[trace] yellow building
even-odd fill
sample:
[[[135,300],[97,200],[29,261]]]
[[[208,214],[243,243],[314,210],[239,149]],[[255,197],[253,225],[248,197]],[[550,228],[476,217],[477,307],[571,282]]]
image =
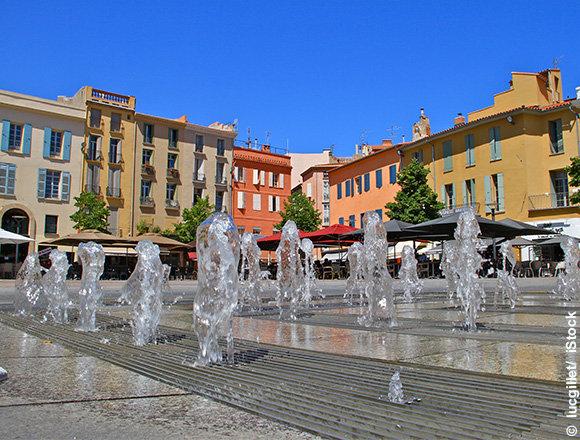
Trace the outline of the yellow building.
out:
[[[448,208],[452,209],[469,204],[481,215],[498,219],[507,217],[536,224],[576,236],[580,236],[580,207],[570,205],[569,199],[570,189],[564,168],[570,164],[570,159],[580,154],[579,125],[580,99],[563,99],[561,75],[559,70],[552,69],[537,73],[512,73],[510,89],[494,96],[494,104],[487,108],[469,113],[467,121],[460,113],[455,119],[453,128],[420,136],[400,149],[403,166],[415,158],[430,168],[430,184]]]

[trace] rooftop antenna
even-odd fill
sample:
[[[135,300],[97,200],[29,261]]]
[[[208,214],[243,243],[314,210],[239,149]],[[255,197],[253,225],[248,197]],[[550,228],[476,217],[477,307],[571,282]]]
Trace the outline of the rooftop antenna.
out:
[[[391,139],[394,139],[397,132],[398,132],[402,129],[400,127],[395,125],[392,125],[386,130],[389,134]]]
[[[270,138],[271,134],[270,131],[268,131],[266,132],[265,143],[267,145],[269,145]]]
[[[289,138],[287,138],[286,141],[286,154],[290,153],[289,152]]]
[[[257,136],[254,140],[254,148],[258,149],[258,139]]]
[[[401,135],[402,139],[402,143],[406,142],[405,141],[405,135],[403,134]]]
[[[366,143],[368,133],[368,129],[363,129],[362,131],[361,129],[360,139],[360,143],[361,145],[365,145],[367,142]]]
[[[246,143],[247,148],[251,148],[252,143],[251,138],[251,128],[248,127],[247,132],[248,135]]]
[[[554,57],[552,61],[552,65],[553,69],[559,69],[560,63],[561,65],[562,60],[564,57],[565,56],[561,55],[557,57]]]

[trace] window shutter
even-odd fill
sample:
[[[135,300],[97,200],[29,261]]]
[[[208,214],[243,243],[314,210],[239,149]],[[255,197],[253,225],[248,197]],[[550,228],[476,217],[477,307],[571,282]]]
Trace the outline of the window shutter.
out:
[[[269,212],[272,212],[273,210],[273,196],[269,195],[268,196],[268,208]]]
[[[351,191],[351,197],[354,197],[355,193],[354,182],[354,178],[352,178],[350,179]]]
[[[472,179],[468,182],[470,183],[472,202],[471,200],[471,205],[475,207],[475,204],[477,200],[475,189],[475,179]]]
[[[260,185],[264,186],[265,184],[265,173],[266,175],[265,171],[261,170],[263,171],[260,171]]]
[[[238,192],[237,202],[238,206],[237,205],[238,209],[244,209],[245,207],[245,193],[243,192]]]
[[[467,206],[469,202],[468,197],[467,181],[464,180],[462,183],[463,204],[465,206]]]
[[[24,125],[23,134],[22,149],[22,153],[27,156],[30,156],[31,152],[31,140],[32,128],[31,124],[26,124]]]
[[[261,209],[261,195],[259,194],[254,194],[253,197],[253,209],[256,211],[260,211]]]
[[[259,170],[255,169],[253,169],[253,184],[255,185],[259,184]]]
[[[341,199],[342,197],[342,182],[339,182],[337,185],[337,199]]]
[[[452,194],[451,203],[451,207],[455,208],[456,206],[456,188],[455,183],[453,183],[451,184]]]
[[[504,180],[503,173],[498,173],[497,176],[497,192],[498,196],[497,205],[497,210],[500,211],[505,211],[504,187]]]
[[[382,170],[378,169],[380,170],[376,170],[376,188],[382,188]]]
[[[367,172],[364,176],[364,188],[365,192],[368,192],[370,189],[370,174],[368,173]]]
[[[562,125],[562,121],[563,120],[559,119],[555,121],[556,123],[556,132],[557,148],[557,152],[560,153],[564,151],[563,140]]]
[[[117,146],[117,154],[120,160],[122,160],[122,147],[123,141],[121,140],[119,140]]]
[[[491,181],[490,176],[485,175],[487,176],[484,176],[484,181],[485,201],[486,205],[485,210],[486,213],[490,213],[491,211],[490,205],[492,200],[491,195]]]
[[[62,172],[61,181],[61,200],[68,202],[69,201],[70,193],[70,173],[68,172]]]
[[[8,120],[3,120],[2,132],[0,148],[1,151],[8,151],[9,134],[10,128],[10,121]]]
[[[306,196],[308,197],[312,197],[312,183],[308,182],[306,188]]]
[[[284,174],[281,173],[279,176],[279,186],[280,188],[284,188]]]
[[[45,158],[49,158],[50,156],[50,150],[51,132],[52,132],[51,128],[45,126],[44,131],[44,136],[43,153],[43,157]]]
[[[38,198],[44,198],[45,191],[46,175],[46,169],[42,168],[40,168],[38,172],[38,179],[37,194]]]
[[[120,190],[121,170],[120,169],[116,169],[115,171],[114,178],[114,187],[118,190]]]
[[[276,211],[279,211],[281,207],[280,204],[280,198],[279,196],[275,196],[276,204]]]
[[[271,188],[272,186],[273,188],[274,184],[273,180],[274,174],[273,172],[269,172],[268,175],[268,183]]]
[[[451,141],[447,141],[443,143],[443,147],[444,167],[444,171],[450,171],[453,169],[452,154],[452,145]]]
[[[495,142],[495,149],[496,159],[498,159],[498,160],[502,158],[501,143],[500,127],[494,127],[494,131],[495,135],[494,134]]]
[[[6,194],[14,195],[15,191],[15,183],[16,165],[12,164],[9,164],[7,168],[6,179]]]
[[[339,217],[338,222],[338,224],[343,225],[344,225],[344,219],[343,217]]]
[[[474,164],[474,153],[473,149],[474,145],[473,140],[473,135],[470,134],[465,136],[466,154],[466,165],[470,166]]]
[[[445,206],[446,209],[448,205],[447,202],[447,193],[446,195],[445,185],[441,185],[441,201]]]
[[[233,175],[234,179],[233,180],[237,182],[238,180],[238,167],[236,166],[234,166],[234,177]]]
[[[68,161],[70,161],[71,138],[71,133],[70,131],[66,131],[64,132],[63,141],[63,160]]]
[[[98,136],[100,137],[97,137],[97,149],[96,153],[97,159],[99,159],[101,158],[102,146],[102,137]],[[153,164],[153,154],[150,159],[150,163]]]

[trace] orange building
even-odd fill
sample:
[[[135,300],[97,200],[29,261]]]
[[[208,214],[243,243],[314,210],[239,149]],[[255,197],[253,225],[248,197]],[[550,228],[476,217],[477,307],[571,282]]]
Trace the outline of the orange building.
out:
[[[322,213],[322,222],[321,226],[330,226],[330,197],[328,171],[329,171],[341,165],[337,163],[333,163],[331,164],[322,164],[312,166],[302,173],[301,172],[302,182],[301,189],[304,194],[314,202],[314,207]]]
[[[400,161],[397,151],[402,145],[394,145],[386,139],[381,145],[367,146],[369,154],[328,171],[330,190],[330,224],[344,224],[356,227],[362,227],[362,220],[364,213],[376,210],[384,221],[388,220],[384,207],[387,202],[392,202],[400,187],[396,183],[396,176],[399,169]]]
[[[232,215],[240,233],[247,232],[262,235],[271,235],[274,231],[274,225],[282,221],[279,213],[283,208],[284,203],[291,193],[291,162],[289,156],[270,152],[269,146],[264,145],[261,150],[239,147],[235,147],[233,156],[234,174],[232,182]]]

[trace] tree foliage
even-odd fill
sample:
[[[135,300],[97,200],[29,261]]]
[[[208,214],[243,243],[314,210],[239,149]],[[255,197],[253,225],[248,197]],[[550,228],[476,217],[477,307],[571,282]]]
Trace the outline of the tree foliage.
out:
[[[566,169],[566,171],[569,176],[569,185],[573,187],[580,188],[580,157],[571,157],[571,163]],[[580,189],[573,193],[570,197],[570,204],[580,204]]]
[[[174,225],[175,228],[173,232],[167,231],[163,231],[163,235],[169,235],[184,243],[188,243],[195,240],[198,226],[214,212],[215,210],[214,206],[210,204],[209,200],[206,196],[205,198],[199,198],[191,208],[184,208],[182,216],[182,221]]]
[[[280,230],[289,219],[295,222],[299,230],[309,232],[317,230],[320,226],[322,222],[321,217],[321,212],[316,209],[313,202],[301,192],[296,192],[291,194],[289,198],[284,203],[284,210],[279,212],[280,216],[282,217],[282,221],[274,226]]]
[[[427,185],[428,168],[427,168],[414,159],[411,163],[400,171],[397,176],[397,182],[401,188],[395,196],[395,202],[387,203],[385,206],[389,218],[416,224],[439,217],[438,211],[444,208],[444,204],[437,200],[437,194]]]
[[[137,223],[136,228],[139,235],[140,235],[148,233],[162,233],[162,231],[160,227],[151,223],[144,219],[142,219]]]
[[[69,217],[74,223],[74,228],[78,230],[95,229],[101,231],[106,232],[109,225],[108,218],[110,214],[110,210],[106,205],[105,201],[94,193],[90,192],[82,192],[79,196],[74,198],[75,202],[74,205],[78,210]]]

